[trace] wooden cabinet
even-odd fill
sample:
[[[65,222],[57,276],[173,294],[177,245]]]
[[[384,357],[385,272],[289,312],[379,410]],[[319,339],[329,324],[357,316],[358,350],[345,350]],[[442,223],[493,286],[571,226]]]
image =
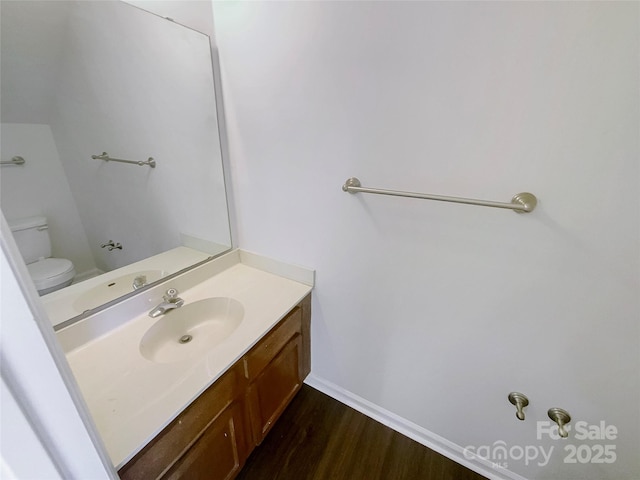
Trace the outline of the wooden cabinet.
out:
[[[190,471],[197,467],[191,465],[207,467],[201,451],[203,446],[214,438],[213,444],[218,445],[226,444],[223,450],[225,457],[228,451],[232,452],[234,462],[237,458],[238,470],[252,446],[249,441],[251,433],[245,420],[244,392],[246,388],[243,369],[236,363],[218,381],[204,392],[142,450],[118,472],[122,479],[133,480],[143,480],[165,478],[178,478],[175,472]],[[216,472],[225,468],[228,461],[221,456]],[[206,472],[202,478],[233,478],[229,476],[210,476]],[[216,432],[222,432],[228,436],[221,440]]]
[[[278,354],[251,384],[249,388],[249,401],[253,438],[256,445],[260,444],[274,423],[300,388],[304,377],[301,376],[300,363],[302,344],[300,334],[293,336]]]
[[[222,412],[206,429],[203,434],[198,440],[171,468],[162,478],[174,480],[183,478],[197,480],[225,480],[234,478],[248,455],[248,451],[244,449],[242,435],[244,413],[237,403],[233,403]]]
[[[304,379],[310,371],[310,308],[311,300],[309,295],[293,309],[245,355],[228,369],[226,373],[204,392],[117,473],[125,480],[178,479],[229,480],[235,478],[253,448],[260,443],[301,386]]]

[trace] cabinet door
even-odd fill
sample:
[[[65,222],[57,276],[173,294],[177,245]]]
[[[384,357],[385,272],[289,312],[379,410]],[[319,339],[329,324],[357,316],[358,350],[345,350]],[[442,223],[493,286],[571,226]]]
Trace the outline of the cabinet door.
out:
[[[300,388],[302,382],[301,371],[302,347],[302,335],[296,334],[267,366],[251,385],[249,393],[251,409],[252,424],[255,443],[260,444],[266,434]]]
[[[237,403],[233,403],[216,418],[207,428],[201,437],[169,471],[163,478],[169,480],[185,479],[192,480],[229,480],[235,477],[244,461],[245,454],[242,442],[242,409]]]
[[[302,311],[299,307],[295,307],[292,311],[281,320],[245,357],[245,366],[246,378],[252,382],[289,342],[296,334],[301,334],[302,330]]]
[[[246,389],[246,381],[244,377],[242,366],[238,364],[233,366],[187,408],[151,442],[118,472],[122,480],[152,480],[162,478],[163,474],[179,462],[183,454],[189,451],[192,447],[212,426],[223,413],[244,396]],[[240,422],[234,421],[238,425],[242,424],[247,431],[244,435],[241,430],[237,429],[233,432],[243,448],[244,456],[241,461],[243,462],[248,454],[247,449],[252,440],[248,421]]]

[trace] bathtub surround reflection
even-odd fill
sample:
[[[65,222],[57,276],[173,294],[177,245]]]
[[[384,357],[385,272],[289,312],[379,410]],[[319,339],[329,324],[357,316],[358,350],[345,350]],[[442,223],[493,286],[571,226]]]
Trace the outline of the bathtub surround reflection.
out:
[[[230,249],[231,242],[219,139],[209,38],[203,34],[120,1],[97,2],[65,1],[2,2],[1,22],[1,112],[4,157],[20,156],[29,160],[18,168],[3,168],[0,189],[3,215],[10,221],[26,217],[47,216],[52,254],[74,263],[78,278],[90,278],[99,272],[114,273],[109,279],[136,272],[115,271],[184,246],[201,251],[201,256],[188,251],[186,256],[197,262]],[[152,267],[142,265],[137,270],[163,270],[163,276],[185,268],[184,262],[174,262],[177,270],[154,263]],[[150,159],[145,161],[131,161],[148,169],[122,163],[121,159]],[[92,160],[92,154],[105,151],[117,157],[98,155],[100,161]],[[132,277],[126,293],[134,291]],[[150,278],[140,289],[155,281]]]

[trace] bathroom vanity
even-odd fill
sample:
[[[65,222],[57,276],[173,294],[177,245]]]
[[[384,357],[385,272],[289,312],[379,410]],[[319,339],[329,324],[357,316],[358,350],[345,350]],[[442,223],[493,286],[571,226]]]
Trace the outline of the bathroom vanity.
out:
[[[259,444],[299,389],[310,368],[310,314],[313,271],[280,263],[246,252],[235,250],[99,313],[60,330],[57,334],[115,468],[123,479],[184,478],[229,479],[235,476],[254,447]],[[155,318],[149,316],[169,288],[177,289],[183,305]]]
[[[271,427],[300,388],[304,379],[310,371],[309,327],[310,323],[310,296],[307,296],[257,344],[246,354],[229,368],[226,373],[204,392],[151,442],[119,471],[121,479],[155,479],[200,478],[212,480],[233,478],[240,469],[253,448],[260,443]]]

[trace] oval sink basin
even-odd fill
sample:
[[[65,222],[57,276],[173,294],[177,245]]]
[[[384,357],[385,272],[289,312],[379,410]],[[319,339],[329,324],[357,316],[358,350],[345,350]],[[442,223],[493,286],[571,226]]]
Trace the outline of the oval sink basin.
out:
[[[234,299],[223,297],[216,297],[197,301],[167,312],[144,334],[140,344],[140,353],[149,360],[158,363],[170,363],[184,361],[201,356],[227,338],[241,324],[244,314],[244,309],[241,303]]]
[[[166,276],[167,272],[160,270],[146,270],[126,274],[102,283],[89,289],[80,295],[74,300],[73,305],[74,309],[79,312],[83,312],[97,307],[135,290],[133,285],[136,278],[144,279],[145,284],[154,282]]]

